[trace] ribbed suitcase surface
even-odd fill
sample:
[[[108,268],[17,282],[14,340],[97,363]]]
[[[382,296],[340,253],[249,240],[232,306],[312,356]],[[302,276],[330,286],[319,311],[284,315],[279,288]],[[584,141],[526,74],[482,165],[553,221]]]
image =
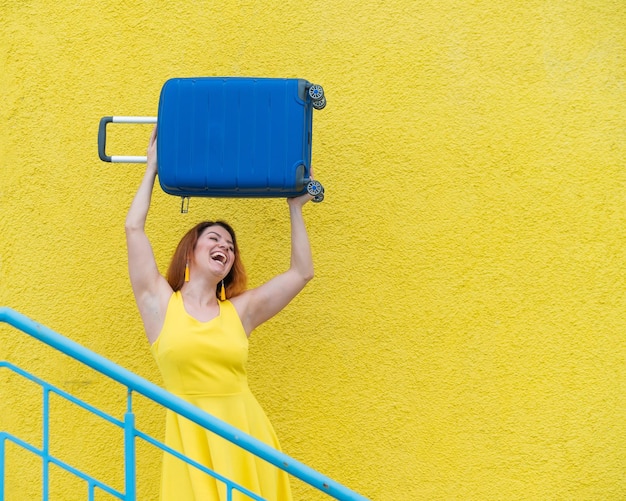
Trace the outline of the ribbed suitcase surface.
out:
[[[166,81],[161,91],[158,113],[158,171],[160,185],[166,193],[187,197],[263,197],[294,196],[305,193],[310,176],[312,131],[312,102],[309,92],[311,84],[305,80],[296,79],[219,77],[177,78]]]

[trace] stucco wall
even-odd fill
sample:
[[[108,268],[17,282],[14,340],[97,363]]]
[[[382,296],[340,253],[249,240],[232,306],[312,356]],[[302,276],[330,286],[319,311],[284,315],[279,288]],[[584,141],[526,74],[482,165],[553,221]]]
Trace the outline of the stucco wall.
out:
[[[451,499],[623,499],[626,491],[626,320],[625,311],[626,187],[626,11],[621,0],[438,1],[272,2],[0,0],[0,301],[155,382],[161,382],[141,329],[126,273],[123,219],[144,170],[140,165],[103,164],[96,153],[98,119],[106,115],[156,115],[160,87],[171,76],[224,76],[302,77],[325,86],[329,105],[314,116],[313,167],[326,189],[326,201],[305,208],[315,256],[316,278],[289,308],[253,334],[249,369],[252,387],[274,423],[286,452],[376,501]],[[235,225],[253,286],[282,270],[288,261],[288,221],[285,201],[193,199],[188,215],[179,214],[179,200],[156,190],[147,228],[163,271],[181,233],[200,219],[222,217]],[[125,392],[10,329],[0,326],[0,359],[9,359],[107,409],[123,412]],[[82,457],[87,468],[122,488],[117,432],[90,421],[58,401],[53,409],[54,451],[70,462]],[[0,427],[39,440],[40,395],[4,372],[0,376]],[[39,463],[11,447],[7,478],[7,500],[38,499]],[[149,126],[112,126],[109,153],[145,154]],[[151,450],[140,450],[139,499],[156,499],[160,457]],[[85,499],[86,487],[53,469],[53,500]],[[163,416],[159,409],[139,403],[141,427],[160,436]],[[319,496],[296,485],[297,498],[307,501]]]

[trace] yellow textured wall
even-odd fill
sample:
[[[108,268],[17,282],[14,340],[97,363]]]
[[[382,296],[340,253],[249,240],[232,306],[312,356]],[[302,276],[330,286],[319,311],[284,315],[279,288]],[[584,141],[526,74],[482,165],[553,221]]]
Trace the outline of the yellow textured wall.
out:
[[[127,280],[123,220],[144,168],[139,165],[104,164],[96,154],[98,120],[105,115],[156,115],[160,88],[169,77],[224,76],[302,77],[325,86],[329,105],[314,117],[314,167],[326,190],[326,201],[305,208],[315,255],[317,277],[287,310],[254,333],[251,344],[250,383],[274,423],[287,453],[376,501],[536,499],[617,500],[626,496],[626,299],[625,295],[626,211],[626,11],[622,0],[384,1],[146,1],[0,0],[0,301],[155,382],[161,382],[143,334]],[[253,285],[277,273],[288,262],[287,213],[285,201],[193,199],[189,215],[179,214],[179,200],[156,190],[148,226],[163,271],[180,234],[200,219],[222,217],[236,226]],[[123,409],[125,392],[11,329],[0,327],[0,355],[115,413]],[[86,467],[122,489],[118,434],[55,400],[53,452],[70,462],[84,458]],[[38,440],[39,393],[3,372],[0,376],[0,427]],[[7,478],[8,500],[38,499],[39,463],[11,446]],[[111,128],[109,154],[145,154],[150,127],[117,125]],[[160,455],[141,449],[139,499],[156,500]],[[54,469],[51,476],[54,500],[85,499],[85,486]],[[163,413],[140,402],[140,426],[160,436]],[[299,500],[319,499],[318,494],[295,485]]]

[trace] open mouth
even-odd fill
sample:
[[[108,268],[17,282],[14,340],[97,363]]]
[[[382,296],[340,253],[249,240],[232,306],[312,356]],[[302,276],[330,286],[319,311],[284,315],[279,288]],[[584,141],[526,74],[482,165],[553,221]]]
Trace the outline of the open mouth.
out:
[[[220,263],[223,265],[226,263],[227,259],[226,255],[220,252],[217,252],[211,255],[211,259]]]

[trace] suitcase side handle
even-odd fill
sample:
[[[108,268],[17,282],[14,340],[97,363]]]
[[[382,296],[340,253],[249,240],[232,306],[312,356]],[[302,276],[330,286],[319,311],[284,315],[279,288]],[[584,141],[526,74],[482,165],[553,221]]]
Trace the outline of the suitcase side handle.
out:
[[[106,155],[106,132],[107,124],[112,123],[157,123],[157,117],[122,116],[105,116],[100,121],[98,135],[98,153],[101,160],[106,162],[117,163],[147,163],[147,156],[112,156]]]

